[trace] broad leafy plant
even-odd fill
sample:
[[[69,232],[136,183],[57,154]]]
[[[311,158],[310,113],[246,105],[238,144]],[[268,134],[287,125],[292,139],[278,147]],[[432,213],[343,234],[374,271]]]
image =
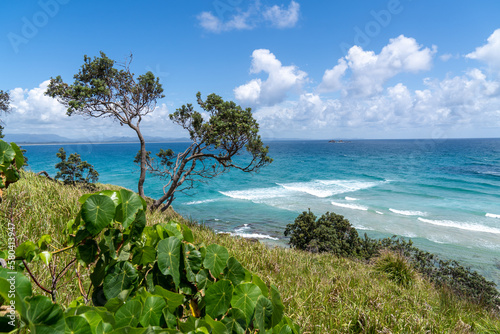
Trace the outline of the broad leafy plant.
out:
[[[25,162],[22,150],[14,143],[9,144],[2,140],[0,140],[0,203],[3,195],[3,190],[8,188],[10,184],[11,184],[19,180],[20,176],[19,171],[23,166]]]
[[[85,195],[80,198],[81,210],[67,225],[68,241],[63,249],[49,250],[50,241],[48,236],[44,236],[37,242],[27,241],[16,248],[16,268],[29,268],[29,261],[44,261],[49,267],[60,253],[69,252],[75,257],[67,266],[74,266],[78,272],[83,266],[90,270],[90,282],[84,282],[78,274],[81,296],[66,308],[53,302],[55,293],[50,293],[52,300],[48,297],[34,294],[29,279],[21,273],[15,273],[15,288],[12,294],[7,293],[14,267],[0,270],[0,291],[5,303],[14,303],[21,324],[35,333],[86,333],[90,334],[103,333],[260,333],[286,334],[299,333],[299,328],[284,314],[284,306],[276,287],[266,285],[261,279],[244,268],[239,261],[228,253],[227,249],[216,244],[206,245],[196,243],[192,231],[185,225],[173,220],[152,226],[146,224],[146,203],[140,196],[128,190],[108,191]],[[26,262],[26,266],[19,265],[20,260]]]

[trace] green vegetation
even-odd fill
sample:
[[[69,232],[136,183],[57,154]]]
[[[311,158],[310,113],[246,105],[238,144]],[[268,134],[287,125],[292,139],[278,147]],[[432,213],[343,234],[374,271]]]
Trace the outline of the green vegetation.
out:
[[[11,244],[5,249],[3,258],[9,260],[5,268],[0,268],[0,295],[5,305],[14,305],[18,318],[10,314],[0,319],[4,327],[27,329],[35,333],[49,330],[54,334],[73,332],[85,334],[100,333],[247,333],[266,332],[299,334],[299,328],[283,314],[284,306],[277,288],[273,285],[267,286],[261,279],[244,268],[236,258],[230,257],[226,248],[216,244],[196,243],[191,228],[174,220],[147,226],[146,215],[147,203],[131,190],[120,189],[115,191],[106,190],[80,196],[81,208],[75,218],[68,221],[64,230],[67,237],[61,248],[54,247],[51,235],[45,234],[39,238],[17,243],[14,257],[12,250],[17,234],[12,224],[9,230]],[[74,271],[81,296],[64,306],[56,303],[58,292],[69,270]],[[30,267],[38,261],[48,270],[49,285],[44,285]],[[23,272],[49,297],[33,293],[32,284]],[[82,280],[81,272],[87,270],[90,280]],[[69,255],[64,266],[59,260]]]
[[[398,254],[394,256],[384,253],[377,262],[376,266],[377,270],[387,273],[393,280],[406,287],[413,281],[413,268],[432,282],[437,285],[447,289],[458,296],[493,309],[500,307],[500,294],[495,285],[476,272],[462,266],[456,261],[445,261],[430,253],[414,247],[412,242],[396,237],[379,240],[368,238],[365,233],[364,239],[359,238],[357,231],[343,216],[327,212],[318,219],[310,210],[299,215],[293,224],[288,224],[284,233],[290,236],[289,246],[302,250],[313,252],[328,252],[339,256],[363,259],[369,259],[379,255],[385,250],[389,250]]]
[[[10,111],[10,96],[8,92],[4,92],[3,90],[0,90],[0,113],[2,112],[6,113]],[[4,137],[3,132],[4,126],[3,128],[2,122],[0,119],[0,138],[2,138]]]
[[[140,129],[140,123],[144,116],[155,110],[157,100],[163,98],[163,89],[157,77],[150,71],[135,78],[130,69],[130,64],[132,60],[132,54],[124,64],[120,64],[109,58],[101,51],[99,57],[91,58],[85,55],[84,62],[79,72],[74,75],[75,82],[70,85],[64,82],[60,76],[52,78],[45,94],[55,98],[67,108],[67,114],[70,116],[74,114],[92,117],[111,117],[122,125],[127,125],[136,132],[141,145],[140,174],[138,185],[139,196],[144,197],[144,184],[146,173],[146,151],[145,140]]]
[[[168,209],[175,197],[175,192],[191,189],[195,182],[213,178],[232,169],[238,169],[245,172],[251,172],[256,171],[272,162],[271,158],[267,156],[268,147],[264,145],[258,133],[258,125],[251,112],[251,108],[243,109],[232,101],[224,101],[221,97],[214,94],[209,95],[205,101],[201,100],[201,95],[198,91],[197,96],[198,103],[205,113],[209,115],[208,120],[204,120],[201,114],[193,109],[192,105],[183,106],[170,115],[171,120],[189,132],[192,143],[185,151],[176,154],[171,150],[161,150],[157,155],[158,159],[151,157],[148,151],[147,164],[149,172],[168,181],[164,191],[164,195],[154,201],[152,208],[157,210],[161,205],[163,211]],[[239,158],[236,162],[234,158],[246,152],[246,159]],[[136,157],[136,163],[140,161],[140,150]]]
[[[14,143],[9,144],[2,140],[0,140],[0,202],[2,201],[3,195],[3,191],[9,187],[9,185],[18,181],[20,177],[20,169],[24,166],[25,162],[22,150]]]
[[[274,284],[280,292],[284,307],[284,314],[298,324],[305,333],[374,333],[378,332],[407,333],[500,333],[500,319],[498,313],[492,310],[458,297],[447,289],[432,284],[420,274],[416,275],[413,284],[406,288],[390,279],[386,273],[381,273],[364,261],[341,258],[328,253],[311,253],[299,250],[280,248],[269,248],[262,244],[213,232],[205,227],[183,220],[170,209],[163,213],[146,211],[147,225],[164,224],[173,219],[188,226],[193,231],[194,243],[217,244],[227,248],[229,255],[238,260],[245,268],[261,278],[268,287]],[[20,181],[10,186],[0,207],[2,214],[0,236],[0,249],[7,249],[8,222],[15,223],[19,244],[31,240],[38,240],[45,234],[50,234],[52,238],[49,249],[61,249],[68,236],[64,232],[67,221],[77,215],[81,207],[77,199],[86,193],[84,188],[66,187],[42,177],[24,172]],[[75,271],[68,271],[68,277],[58,286],[56,296],[58,303],[65,305],[80,297],[78,278]],[[39,282],[43,287],[50,286],[52,281],[46,265],[40,261],[30,264],[32,273],[41,278]],[[59,271],[72,260],[71,254],[57,254]],[[84,285],[90,283],[90,271],[80,266],[79,274]],[[97,184],[98,190],[121,190],[115,186]],[[35,294],[44,294],[34,283],[33,288]]]
[[[78,185],[77,184],[87,185],[98,181],[99,174],[93,167],[93,166],[86,161],[82,161],[80,155],[76,153],[72,153],[67,159],[66,151],[61,147],[56,155],[61,161],[54,166],[58,171],[55,177],[56,181],[61,178],[64,184]]]

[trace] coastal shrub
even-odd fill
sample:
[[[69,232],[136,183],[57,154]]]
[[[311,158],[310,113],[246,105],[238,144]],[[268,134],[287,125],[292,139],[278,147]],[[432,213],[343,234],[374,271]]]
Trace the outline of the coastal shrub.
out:
[[[393,252],[387,251],[383,251],[377,259],[374,266],[375,270],[383,273],[387,274],[389,279],[406,288],[410,287],[414,283],[416,276],[415,271],[405,258],[399,254]]]
[[[86,161],[82,161],[80,155],[76,153],[72,153],[68,158],[65,151],[62,147],[61,147],[56,155],[61,161],[54,166],[58,171],[55,177],[56,180],[61,179],[65,184],[69,184],[73,185],[80,184],[86,185],[97,182],[99,177],[99,173],[93,168],[93,166]]]
[[[362,242],[355,228],[343,216],[333,213],[327,212],[318,219],[309,209],[300,214],[295,220],[293,224],[288,224],[284,232],[285,236],[290,236],[289,243],[291,247],[316,253],[319,252],[328,252],[333,253],[339,256],[350,257],[364,256],[365,252]]]
[[[434,254],[421,250],[413,245],[412,241],[395,236],[378,240],[370,238],[365,234],[364,238],[360,238],[356,230],[343,216],[327,212],[318,219],[309,209],[298,216],[293,224],[288,224],[284,232],[285,236],[290,236],[289,245],[294,248],[313,252],[329,252],[338,256],[363,258],[367,260],[380,255],[381,251],[387,250],[400,254],[402,262],[405,258],[407,262],[416,271],[436,285],[450,290],[456,295],[467,299],[478,304],[494,308],[500,306],[500,293],[497,289],[495,283],[490,281],[475,271],[461,265],[457,261],[441,259]],[[386,270],[397,270],[396,264],[392,263],[396,268],[389,268]]]
[[[39,240],[27,241],[15,247],[15,257],[7,257],[7,268],[0,268],[0,295],[5,306],[14,305],[17,317],[8,315],[0,317],[0,322],[7,325],[24,327],[35,333],[48,331],[52,334],[75,333],[253,333],[284,333],[299,334],[299,328],[284,314],[284,306],[277,288],[273,285],[268,286],[257,276],[246,270],[236,258],[230,256],[226,248],[215,244],[196,243],[190,228],[174,220],[149,226],[146,221],[146,202],[134,192],[123,190],[116,191],[107,190],[92,194],[83,195],[79,200],[81,207],[76,217],[68,222],[66,227],[67,243],[56,248],[49,235],[44,235]],[[69,271],[75,271],[81,296],[64,307],[57,303],[57,292]],[[44,287],[30,269],[33,262],[42,262],[49,270],[52,280],[50,285]],[[90,282],[82,279],[84,267],[90,270]],[[34,294],[32,284],[37,285],[47,296]],[[61,254],[71,254],[71,259],[61,263],[58,258]]]
[[[490,307],[500,307],[500,293],[497,289],[495,283],[490,281],[475,271],[461,265],[456,260],[446,260],[440,259],[437,255],[421,250],[413,245],[411,240],[405,240],[394,236],[390,238],[380,240],[381,248],[397,252],[405,256],[416,270],[435,284],[451,290],[454,294],[480,304]]]

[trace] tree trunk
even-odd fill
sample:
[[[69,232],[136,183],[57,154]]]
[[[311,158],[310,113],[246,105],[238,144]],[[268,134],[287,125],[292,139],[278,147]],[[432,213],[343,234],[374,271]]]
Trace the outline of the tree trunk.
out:
[[[144,190],[144,185],[146,174],[146,150],[145,141],[143,136],[138,127],[134,128],[139,138],[140,142],[141,161],[140,162],[140,175],[138,185],[138,194],[143,198],[145,197]]]

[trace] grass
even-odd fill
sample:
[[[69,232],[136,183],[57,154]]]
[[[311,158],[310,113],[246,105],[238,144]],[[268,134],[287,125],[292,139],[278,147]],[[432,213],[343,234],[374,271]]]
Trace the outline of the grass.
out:
[[[148,213],[148,225],[174,218],[189,224],[198,241],[207,244],[215,243],[225,246],[246,268],[260,276],[266,283],[276,285],[280,292],[288,315],[302,327],[305,333],[500,333],[499,313],[459,299],[448,291],[437,288],[417,275],[413,276],[411,285],[398,284],[385,270],[377,270],[375,265],[336,257],[329,254],[315,254],[284,248],[270,248],[263,244],[236,237],[215,233],[202,225],[187,221],[170,210],[166,214]],[[65,236],[62,232],[68,220],[74,217],[80,209],[77,200],[87,190],[62,185],[30,173],[24,173],[22,180],[13,185],[6,191],[3,202],[0,206],[2,221],[0,232],[0,249],[6,249],[6,226],[8,221],[15,221],[19,241],[36,240],[43,234],[52,234],[54,248],[62,248]],[[58,290],[57,299],[64,304],[79,296],[79,290],[75,281],[75,273],[71,270]],[[47,268],[39,264],[31,268],[37,276],[49,277]],[[58,258],[58,268],[62,268],[70,259],[69,255]],[[99,184],[97,189],[119,189],[119,187]],[[40,280],[42,285],[49,285],[49,278]],[[88,272],[82,271],[83,278],[88,279]],[[376,263],[384,263],[383,256]],[[398,263],[394,259],[388,263]]]

